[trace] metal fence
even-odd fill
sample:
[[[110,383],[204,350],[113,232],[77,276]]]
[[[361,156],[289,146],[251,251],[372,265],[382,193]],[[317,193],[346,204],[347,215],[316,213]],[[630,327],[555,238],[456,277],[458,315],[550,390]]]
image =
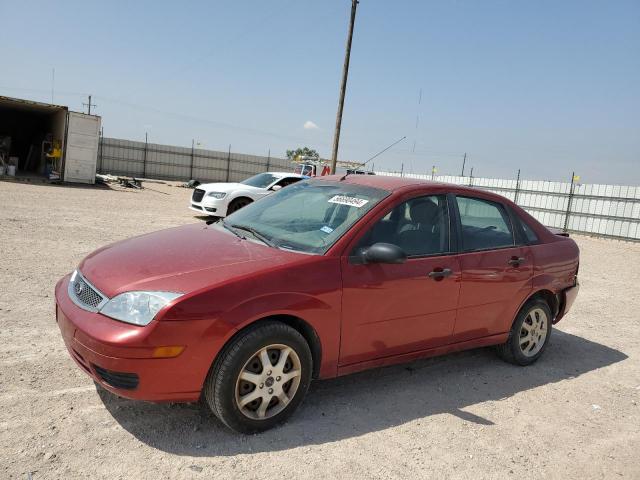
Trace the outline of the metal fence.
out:
[[[559,182],[513,179],[500,179],[437,175],[406,174],[376,171],[377,175],[400,176],[433,180],[455,184],[472,186],[494,192],[510,199],[520,206],[546,226],[558,228],[571,232],[581,233],[625,240],[640,241],[640,187],[596,184],[581,184],[574,181],[575,176],[571,176],[572,182]]]
[[[377,175],[402,176],[412,178],[429,179],[456,184],[467,185],[488,190],[504,196],[514,201],[545,225],[569,231],[625,240],[640,241],[640,187],[627,186],[527,180],[482,178],[440,175],[431,175],[376,171]],[[275,157],[240,154],[229,150],[225,152],[185,147],[179,147],[102,137],[99,144],[97,169],[99,173],[171,180],[196,179],[200,181],[239,181],[258,173],[271,170],[292,171],[294,166],[289,160]]]
[[[101,137],[98,150],[97,171],[101,173],[146,178],[153,178],[169,180],[181,180],[196,179],[201,182],[222,181],[239,181],[255,174],[271,170],[284,171],[292,171],[294,167],[290,160],[268,156],[259,156],[234,153],[230,149],[225,152],[185,147],[179,147],[105,137]]]

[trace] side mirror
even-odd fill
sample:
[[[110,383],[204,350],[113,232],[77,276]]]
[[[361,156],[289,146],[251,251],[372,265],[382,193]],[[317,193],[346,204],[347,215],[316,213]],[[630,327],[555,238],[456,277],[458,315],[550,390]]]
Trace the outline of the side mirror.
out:
[[[282,187],[281,185],[280,185],[274,185],[269,189],[273,191],[277,191],[283,188]]]
[[[397,245],[386,243],[376,243],[368,248],[361,254],[365,263],[401,264],[406,262],[407,256],[405,252]]]

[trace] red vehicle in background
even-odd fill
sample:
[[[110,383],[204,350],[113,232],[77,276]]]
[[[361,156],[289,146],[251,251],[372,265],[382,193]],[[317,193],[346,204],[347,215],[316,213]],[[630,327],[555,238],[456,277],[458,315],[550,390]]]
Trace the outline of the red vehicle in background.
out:
[[[224,423],[238,432],[253,432],[267,429],[287,418],[303,400],[312,378],[329,378],[358,371],[493,344],[501,358],[518,365],[531,365],[545,352],[554,324],[567,314],[578,292],[579,250],[572,239],[554,234],[509,200],[488,192],[459,186],[392,177],[351,175],[322,177],[299,182],[247,206],[218,223],[186,225],[122,241],[93,252],[56,285],[57,321],[70,355],[85,372],[106,389],[127,398],[155,401],[192,402],[202,398]]]
[[[331,174],[331,167],[327,164],[323,164],[310,161],[303,161],[297,164],[294,170],[294,173],[310,177],[321,176],[326,176]]]

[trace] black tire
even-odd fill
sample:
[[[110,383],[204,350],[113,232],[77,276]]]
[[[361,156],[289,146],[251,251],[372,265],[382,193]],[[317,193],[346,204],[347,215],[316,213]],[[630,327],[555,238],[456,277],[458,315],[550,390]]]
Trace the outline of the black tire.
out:
[[[522,366],[530,365],[538,360],[543,353],[549,343],[551,337],[553,316],[547,302],[540,298],[535,298],[530,300],[522,307],[513,323],[508,339],[505,343],[497,346],[496,350],[499,356],[507,362]],[[546,334],[540,348],[533,341],[533,347],[528,343],[525,334],[528,333],[524,328],[529,326],[529,322],[533,319],[529,317],[532,312],[538,312],[538,319],[540,309],[546,314]],[[538,348],[536,352],[532,354],[527,354],[522,350],[527,350],[530,348]],[[521,342],[525,340],[524,347]],[[523,327],[524,322],[528,323]]]
[[[249,434],[267,430],[284,421],[296,410],[303,400],[311,381],[313,364],[312,356],[309,346],[303,336],[292,327],[276,321],[266,321],[247,328],[226,345],[214,363],[205,381],[204,388],[204,398],[210,409],[223,423],[236,432]],[[238,378],[251,362],[258,358],[257,354],[260,350],[273,345],[281,345],[291,348],[299,360],[300,378],[294,393],[282,410],[270,417],[261,419],[251,418],[241,410],[237,400],[237,393],[242,381]],[[280,400],[276,399],[274,408],[278,406]],[[273,368],[277,368],[277,360],[274,361]],[[257,383],[253,390],[258,391]],[[258,406],[263,402],[260,398]]]
[[[229,215],[233,213],[251,203],[253,203],[251,199],[245,197],[241,197],[234,200],[229,204],[227,211],[227,215]]]

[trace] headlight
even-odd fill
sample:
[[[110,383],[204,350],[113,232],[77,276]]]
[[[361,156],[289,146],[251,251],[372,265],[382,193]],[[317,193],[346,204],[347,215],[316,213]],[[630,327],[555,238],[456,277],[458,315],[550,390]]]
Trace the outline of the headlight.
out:
[[[183,295],[182,293],[154,291],[133,291],[120,294],[108,301],[100,311],[102,314],[121,321],[137,325],[144,326],[150,323],[158,312],[163,307],[173,300]]]
[[[217,199],[223,199],[227,194],[223,192],[211,192],[206,195]]]

